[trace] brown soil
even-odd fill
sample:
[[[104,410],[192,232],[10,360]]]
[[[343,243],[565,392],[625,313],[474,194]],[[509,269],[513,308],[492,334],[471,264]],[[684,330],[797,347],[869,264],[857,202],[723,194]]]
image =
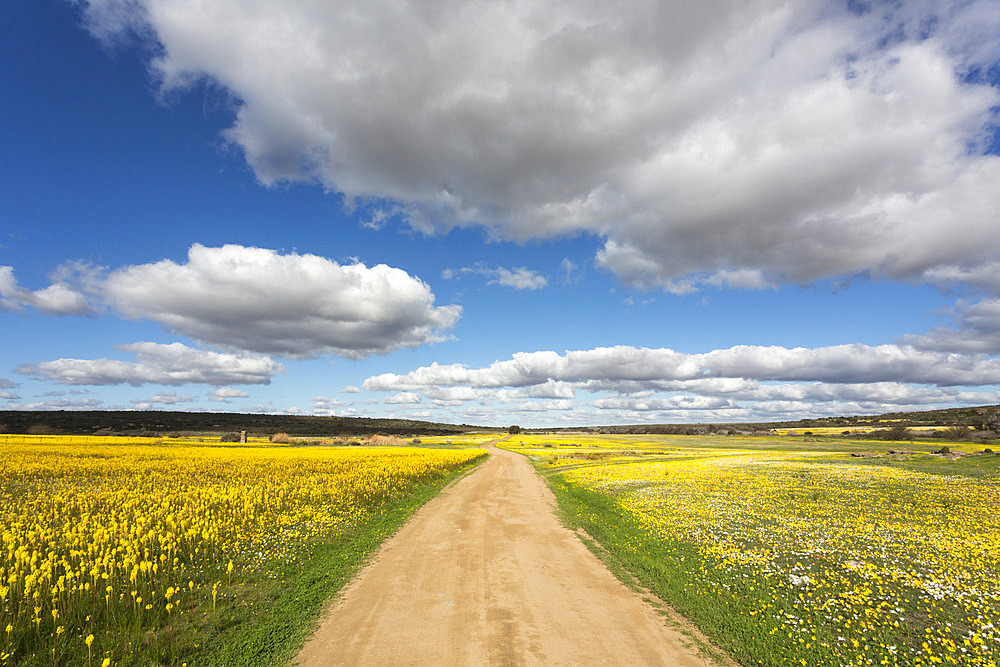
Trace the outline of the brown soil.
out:
[[[617,579],[554,514],[555,499],[524,457],[489,446],[490,459],[421,508],[339,595],[297,658],[298,665],[650,665],[700,666],[714,664],[700,653],[688,630],[669,627],[663,615]]]

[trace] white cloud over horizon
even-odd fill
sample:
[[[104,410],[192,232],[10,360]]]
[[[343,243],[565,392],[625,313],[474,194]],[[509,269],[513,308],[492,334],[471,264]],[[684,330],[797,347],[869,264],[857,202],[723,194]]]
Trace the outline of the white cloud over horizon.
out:
[[[139,342],[114,347],[119,350],[134,353],[137,361],[133,362],[110,359],[79,359],[67,358],[20,365],[14,372],[63,385],[84,385],[101,386],[121,384],[136,386],[147,384],[173,385],[194,384],[224,385],[237,384],[269,384],[272,376],[285,371],[283,366],[267,357],[257,355],[222,353],[191,348],[180,343],[163,344],[151,342]]]
[[[871,414],[890,410],[919,410],[941,405],[980,405],[1000,403],[1000,360],[982,355],[963,355],[937,352],[897,345],[845,345],[809,349],[754,346],[739,346],[690,355],[663,348],[655,349],[622,346],[567,351],[563,354],[547,351],[517,354],[484,367],[470,368],[461,364],[431,364],[402,375],[389,373],[368,377],[363,386],[368,391],[396,391],[414,403],[429,398],[434,406],[455,410],[463,420],[489,415],[467,405],[471,400],[492,410],[528,415],[549,410],[570,412],[587,423],[612,423],[670,421],[754,421],[840,414]]]
[[[547,351],[514,354],[510,360],[497,361],[484,368],[470,368],[461,364],[423,366],[403,375],[388,373],[370,377],[363,384],[364,389],[376,391],[402,390],[413,391],[444,387],[518,388],[564,382],[591,389],[631,392],[670,386],[675,382],[720,378],[802,382],[855,383],[901,382],[944,386],[1000,384],[1000,360],[982,355],[962,355],[922,350],[906,345],[871,346],[856,344],[813,348],[791,348],[741,345],[700,354],[684,354],[663,347],[655,349],[619,346],[567,351],[563,354]]]
[[[994,284],[988,269],[1000,262],[995,212],[1000,208],[1000,157],[985,152],[995,130],[1000,92],[981,75],[1000,59],[1000,8],[989,0],[944,4],[929,0],[861,5],[772,0],[706,5],[675,1],[632,5],[531,0],[472,4],[451,0],[434,5],[404,0],[328,4],[300,1],[188,3],[181,0],[89,0],[85,9],[91,32],[108,41],[129,33],[156,42],[151,66],[163,93],[182,90],[206,78],[230,91],[237,115],[225,138],[240,148],[260,183],[314,182],[353,201],[374,202],[373,220],[406,219],[411,227],[430,232],[479,224],[503,239],[542,239],[586,233],[604,241],[596,260],[630,286],[684,293],[708,287],[755,289],[865,273],[905,281],[962,281],[975,288]]]
[[[90,410],[109,409],[104,403],[102,399],[87,398],[85,399],[53,399],[22,404],[11,404],[3,407],[7,410],[36,411],[77,410]]]

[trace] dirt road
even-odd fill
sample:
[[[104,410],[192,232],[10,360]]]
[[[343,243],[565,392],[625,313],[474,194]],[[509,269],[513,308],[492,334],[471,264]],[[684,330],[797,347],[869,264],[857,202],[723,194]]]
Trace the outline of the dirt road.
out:
[[[554,497],[524,457],[490,446],[491,459],[425,506],[381,548],[373,560],[343,591],[297,659],[299,665],[710,665],[641,598],[618,581],[554,515]]]

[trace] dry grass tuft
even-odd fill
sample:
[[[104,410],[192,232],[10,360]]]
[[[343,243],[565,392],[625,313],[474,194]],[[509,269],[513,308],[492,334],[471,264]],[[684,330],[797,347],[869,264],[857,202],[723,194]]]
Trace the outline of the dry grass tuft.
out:
[[[395,436],[373,435],[366,440],[365,444],[369,446],[403,446],[408,443],[404,440]]]

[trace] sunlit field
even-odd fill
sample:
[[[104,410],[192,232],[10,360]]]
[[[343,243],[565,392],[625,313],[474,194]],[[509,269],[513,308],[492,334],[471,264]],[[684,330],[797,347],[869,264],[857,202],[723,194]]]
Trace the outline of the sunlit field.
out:
[[[209,446],[214,445],[232,446],[239,443],[225,442],[221,436],[167,436],[163,437],[129,436],[59,435],[44,435],[0,434],[0,446],[20,444],[83,445],[114,445],[137,444],[148,445],[157,444]],[[250,436],[245,444],[251,446],[255,445],[270,446],[269,438],[258,436]]]
[[[269,663],[293,633],[309,630],[301,615],[316,614],[327,597],[377,542],[457,471],[486,455],[482,450],[440,450],[416,448],[222,446],[218,444],[61,444],[52,438],[29,437],[44,444],[0,443],[0,664],[224,664],[226,651],[237,652],[251,665],[256,651]]]
[[[493,432],[487,432],[483,433],[476,433],[458,434],[442,436],[421,436],[410,442],[417,444],[435,447],[457,447],[461,448],[470,447],[477,447],[489,442],[498,440],[502,438],[506,437],[507,433]]]
[[[953,458],[928,453],[942,445],[776,437],[676,436],[533,436],[515,436],[503,444],[531,456],[550,481],[571,524],[581,526],[605,548],[604,556],[679,609],[744,664],[859,665],[998,664],[1000,652],[1000,455],[982,454],[983,444],[949,443],[950,450],[970,454]],[[888,455],[889,449],[911,453]]]

